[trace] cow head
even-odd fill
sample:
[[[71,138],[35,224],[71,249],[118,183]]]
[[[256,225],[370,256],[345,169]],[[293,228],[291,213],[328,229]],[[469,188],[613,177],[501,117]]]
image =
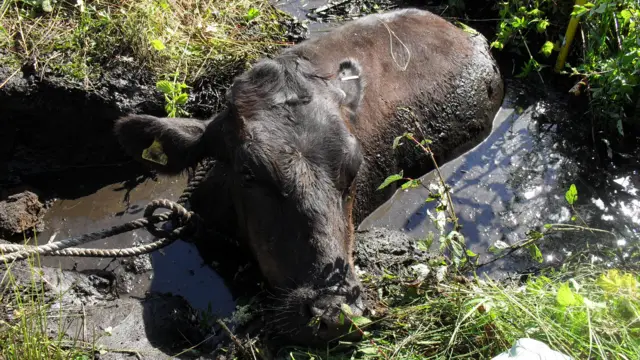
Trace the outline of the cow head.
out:
[[[349,126],[359,107],[364,86],[357,62],[348,59],[336,64],[334,74],[320,74],[308,61],[292,55],[258,62],[251,70],[236,78],[227,94],[228,108],[209,121],[180,118],[160,118],[144,115],[133,115],[119,119],[115,126],[115,133],[123,147],[130,155],[142,161],[142,151],[155,151],[161,161],[148,163],[161,173],[174,174],[194,165],[205,156],[211,156],[227,166],[228,172],[222,176],[231,177],[229,192],[233,200],[237,221],[265,277],[275,291],[282,292],[281,326],[289,330],[304,327],[313,319],[319,320],[315,328],[307,327],[307,331],[313,331],[314,339],[329,340],[345,332],[350,322],[340,321],[340,307],[346,303],[357,316],[363,309],[361,286],[354,272],[352,256],[354,243],[354,233],[351,217],[355,188],[354,180],[363,160],[362,151],[357,140],[350,132]],[[211,206],[215,206],[216,200],[211,198]],[[295,335],[302,340],[303,332]]]

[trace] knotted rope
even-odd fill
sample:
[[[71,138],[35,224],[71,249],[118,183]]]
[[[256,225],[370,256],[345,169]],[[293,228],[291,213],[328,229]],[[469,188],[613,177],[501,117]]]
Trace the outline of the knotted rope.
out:
[[[198,187],[214,164],[213,160],[205,160],[199,164],[177,202],[164,199],[153,200],[145,208],[143,218],[138,219],[106,229],[67,239],[39,246],[10,244],[0,244],[0,253],[7,254],[0,257],[0,263],[22,260],[33,254],[48,255],[64,255],[88,257],[127,257],[145,254],[167,246],[179,238],[195,234],[202,225],[202,219],[196,214],[183,207],[192,195],[194,190]],[[76,246],[135,230],[144,228],[159,239],[154,242],[133,247],[118,249],[74,248]],[[171,232],[155,227],[155,224],[168,221],[173,219],[175,227]],[[155,210],[162,208],[171,210],[154,216]]]

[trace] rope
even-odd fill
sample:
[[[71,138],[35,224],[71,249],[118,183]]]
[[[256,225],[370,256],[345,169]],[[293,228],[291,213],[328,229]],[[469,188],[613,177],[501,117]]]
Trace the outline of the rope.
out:
[[[177,202],[164,199],[154,200],[145,207],[143,218],[138,219],[106,229],[40,246],[8,244],[0,244],[0,251],[8,254],[0,257],[0,261],[11,261],[24,259],[33,254],[50,255],[61,255],[91,257],[126,257],[135,256],[151,252],[169,245],[177,239],[197,232],[202,224],[202,219],[196,214],[187,210],[183,205],[189,200],[193,192],[202,182],[213,165],[213,161],[206,160],[199,164]],[[159,239],[151,243],[133,247],[118,249],[74,248],[79,245],[135,230],[144,228]],[[176,225],[174,229],[170,232],[154,227],[156,223],[167,221],[173,219]],[[152,214],[161,207],[171,211],[156,215]]]

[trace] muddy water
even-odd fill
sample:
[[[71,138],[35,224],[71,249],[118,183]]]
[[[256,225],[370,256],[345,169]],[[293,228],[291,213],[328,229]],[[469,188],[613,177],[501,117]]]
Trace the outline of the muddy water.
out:
[[[557,124],[567,123],[566,101],[535,100],[525,96],[525,86],[514,82],[508,82],[505,100],[494,121],[492,134],[480,144],[461,156],[441,166],[440,170],[446,183],[452,187],[452,199],[468,246],[481,257],[481,263],[493,258],[487,249],[498,241],[513,244],[527,237],[527,232],[532,229],[541,230],[546,223],[565,223],[582,224],[581,220],[571,221],[574,212],[565,200],[565,193],[571,183],[576,183],[580,199],[573,207],[588,225],[612,231],[615,235],[585,232],[563,234],[559,237],[550,237],[540,243],[545,262],[560,262],[569,255],[588,244],[608,244],[624,246],[640,241],[640,199],[638,195],[640,180],[637,169],[622,170],[596,188],[593,184],[597,178],[605,178],[604,173],[599,174],[573,159],[576,149],[565,141],[557,131]],[[363,230],[374,227],[402,230],[416,239],[425,239],[431,231],[436,237],[439,233],[431,217],[436,215],[436,202],[425,202],[429,195],[428,185],[439,183],[437,173],[433,171],[421,177],[423,187],[397,191],[394,196],[364,220],[358,228]],[[499,276],[534,265],[528,256],[505,257],[482,270]],[[434,250],[439,244],[437,239],[433,244]]]
[[[151,254],[133,258],[121,258],[117,259],[59,256],[49,256],[41,258],[43,265],[83,271],[108,270],[118,275],[120,295],[140,297],[149,291],[181,295],[197,309],[206,310],[210,304],[212,312],[227,316],[234,308],[233,298],[221,279],[210,267],[205,265],[194,245],[179,240],[164,248]],[[124,200],[125,191],[120,183],[108,185],[89,195],[69,200],[63,199],[54,202],[45,217],[47,230],[39,235],[39,243],[71,237],[121,224],[141,217],[145,207],[150,200],[163,198],[176,201],[187,183],[185,177],[171,178],[160,177],[156,181],[149,179],[136,187],[129,193],[129,205]],[[138,230],[86,244],[81,246],[108,249],[129,247],[156,240],[153,236],[143,229]]]
[[[298,20],[303,21],[307,20],[307,14],[313,9],[327,5],[329,2],[326,0],[273,0],[270,2],[281,10],[286,12],[297,18]],[[323,32],[327,31],[332,27],[338,26],[340,22],[321,22],[311,21],[307,23],[310,38],[311,37]]]

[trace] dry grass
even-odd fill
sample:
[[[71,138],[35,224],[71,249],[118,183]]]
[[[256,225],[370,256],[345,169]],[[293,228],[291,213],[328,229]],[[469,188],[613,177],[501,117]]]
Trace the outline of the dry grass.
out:
[[[256,58],[274,53],[287,44],[288,24],[292,21],[286,14],[277,10],[265,0],[254,1],[244,0],[216,1],[212,0],[134,0],[59,1],[50,3],[42,0],[4,0],[0,8],[0,48],[7,49],[2,61],[14,68],[28,63],[39,76],[51,72],[64,75],[68,78],[85,82],[92,81],[116,64],[149,70],[158,80],[164,78],[178,79],[188,83],[212,69],[223,77],[228,70],[245,66]]]

